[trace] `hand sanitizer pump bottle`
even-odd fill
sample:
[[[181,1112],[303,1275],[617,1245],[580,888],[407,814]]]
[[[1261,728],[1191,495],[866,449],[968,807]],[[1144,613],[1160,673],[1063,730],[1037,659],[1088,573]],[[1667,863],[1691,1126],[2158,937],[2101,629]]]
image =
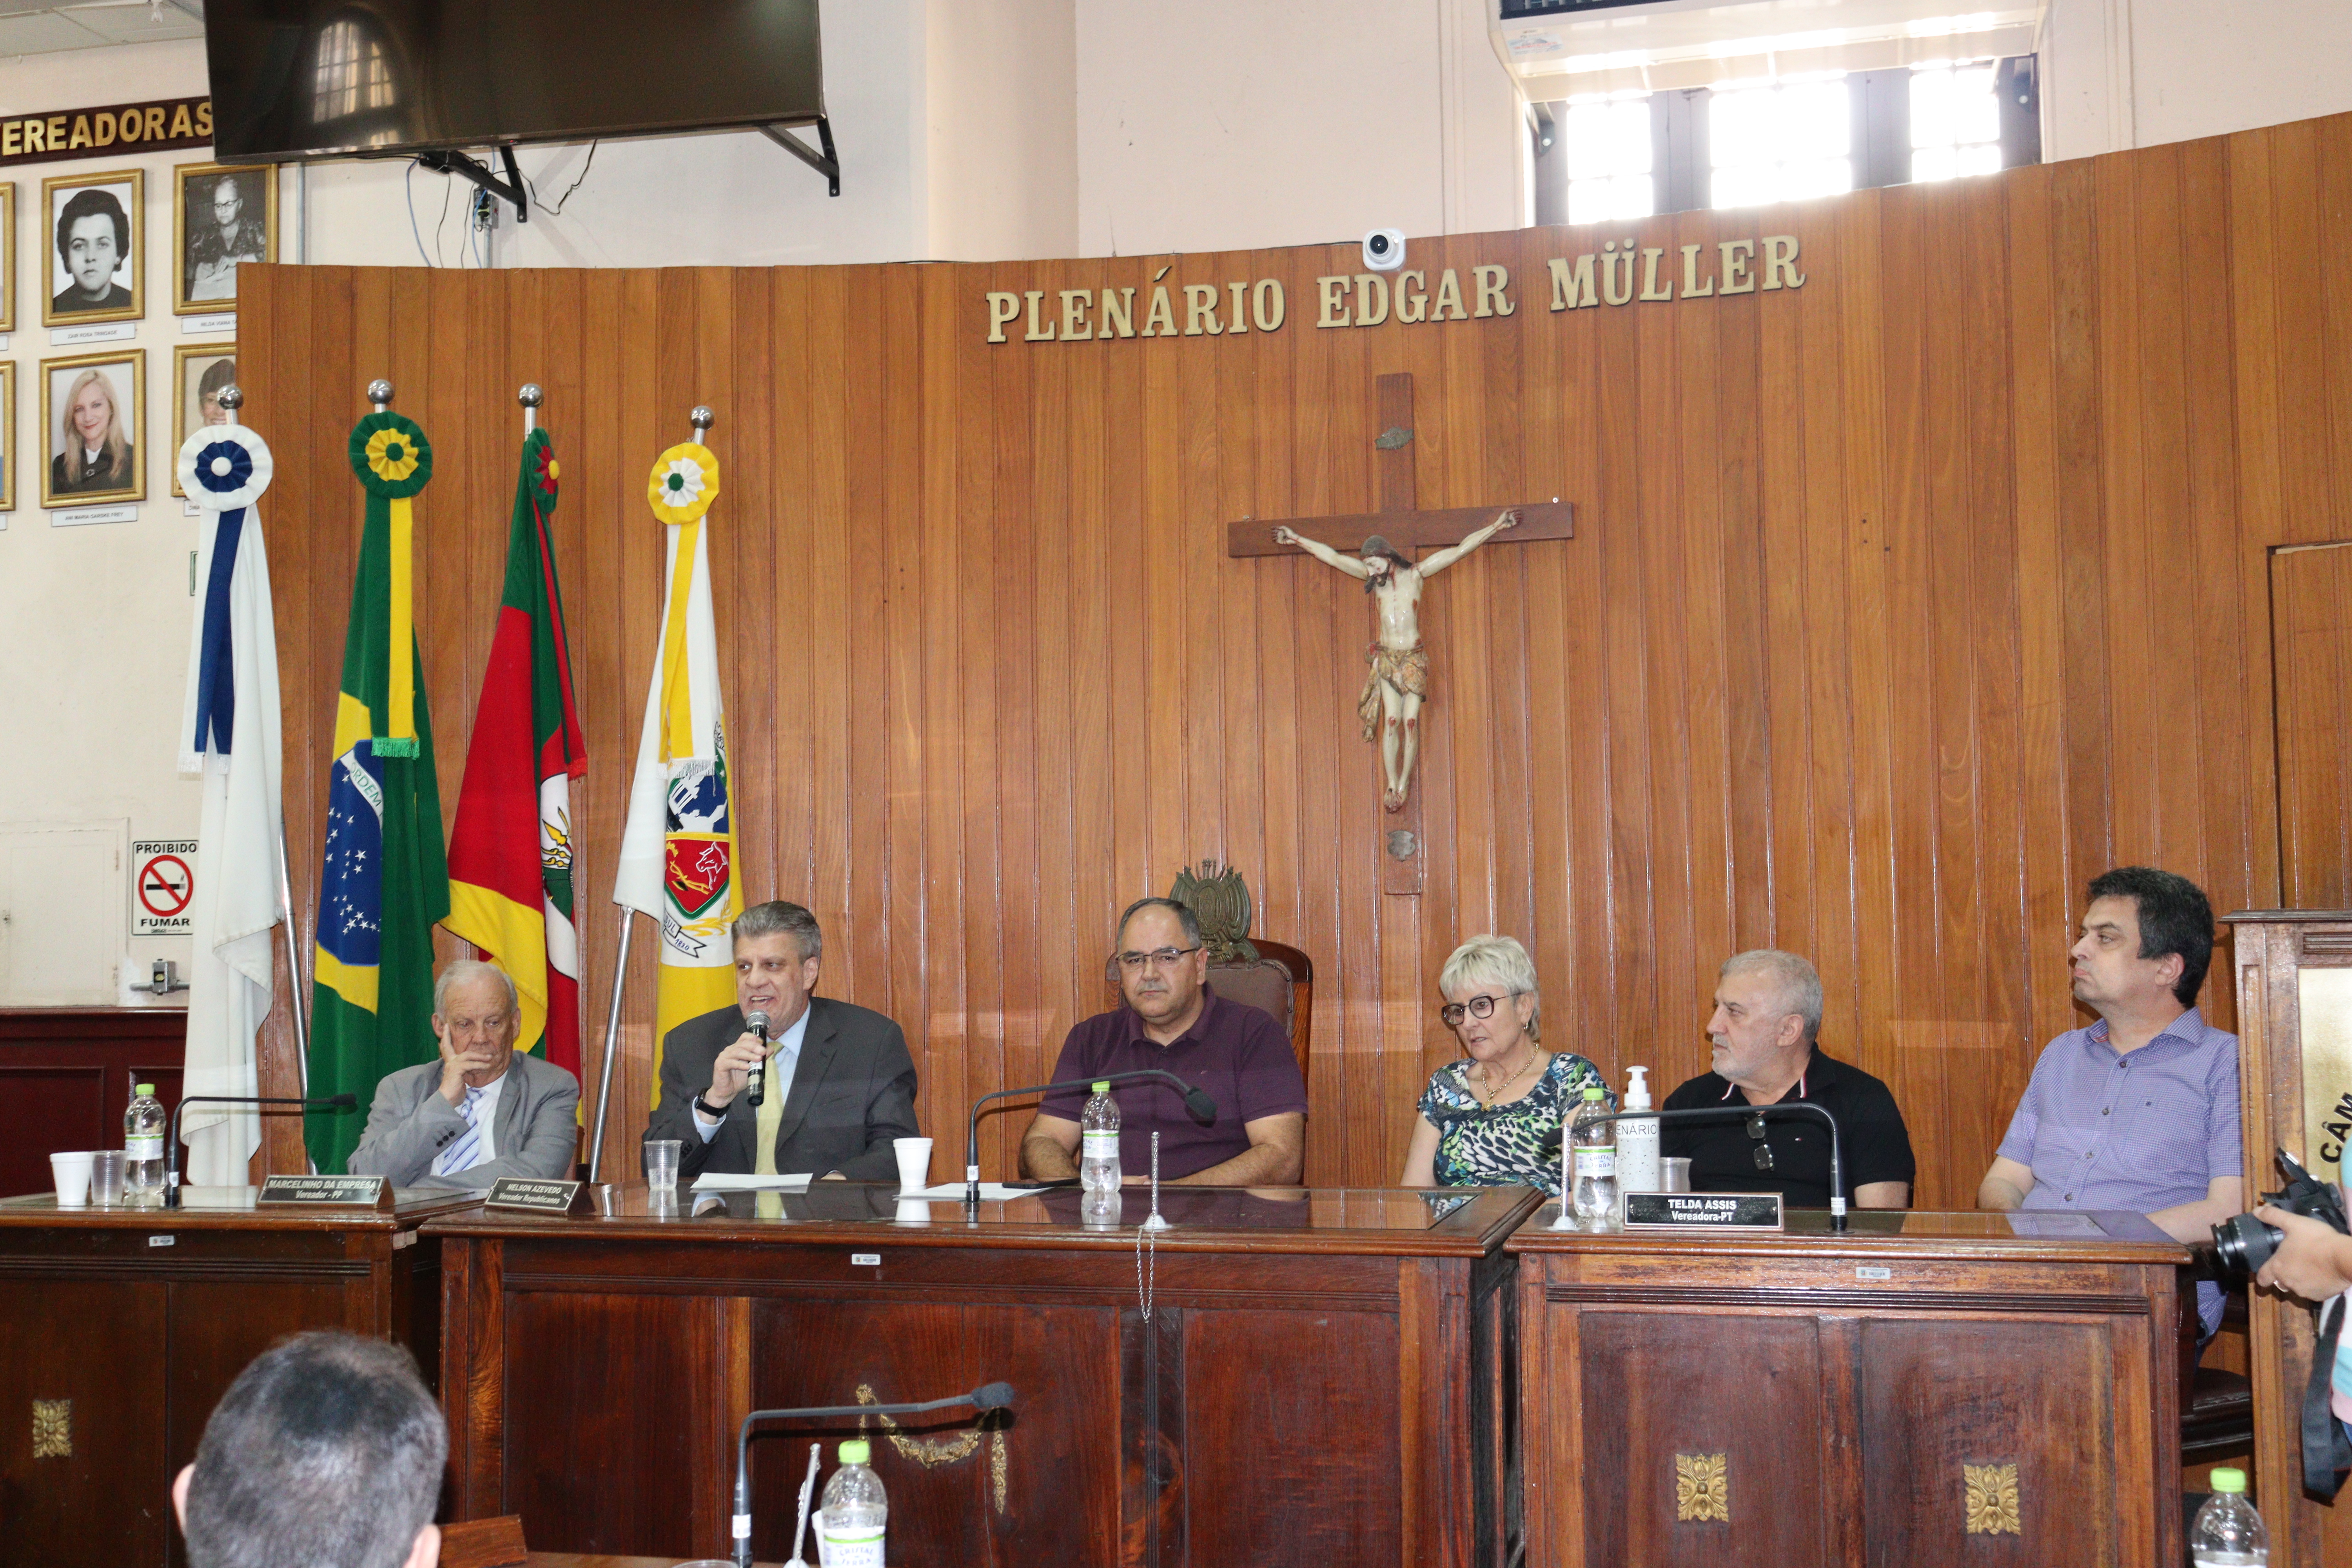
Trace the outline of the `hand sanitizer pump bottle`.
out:
[[[1643,1117],[1617,1123],[1617,1172],[1621,1193],[1659,1191],[1663,1187],[1658,1121]],[[1626,1111],[1646,1110],[1653,1107],[1644,1066],[1629,1068],[1629,1084],[1622,1105]]]

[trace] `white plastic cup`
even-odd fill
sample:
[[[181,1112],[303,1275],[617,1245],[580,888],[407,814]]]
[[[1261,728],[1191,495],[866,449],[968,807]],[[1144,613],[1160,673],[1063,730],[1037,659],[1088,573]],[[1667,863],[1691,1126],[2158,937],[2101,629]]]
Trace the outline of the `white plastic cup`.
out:
[[[898,1166],[900,1192],[906,1194],[920,1192],[929,1186],[929,1173],[934,1140],[925,1137],[894,1139],[893,1142]]]
[[[93,1162],[93,1152],[67,1152],[50,1153],[58,1207],[87,1207]]]
[[[100,1206],[121,1206],[124,1201],[128,1153],[122,1150],[97,1151],[91,1157],[90,1202]]]
[[[644,1142],[646,1177],[649,1188],[658,1191],[675,1191],[677,1182],[682,1140],[648,1140]]]

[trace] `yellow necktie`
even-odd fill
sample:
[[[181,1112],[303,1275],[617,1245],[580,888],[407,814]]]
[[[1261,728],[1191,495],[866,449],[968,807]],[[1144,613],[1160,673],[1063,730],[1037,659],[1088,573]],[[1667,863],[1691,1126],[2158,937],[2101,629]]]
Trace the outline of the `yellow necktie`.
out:
[[[781,1124],[786,1089],[774,1081],[773,1068],[774,1058],[772,1055],[769,1066],[769,1082],[763,1102],[757,1110],[755,1140],[756,1143],[755,1173],[761,1175],[778,1174],[775,1163],[775,1147]]]

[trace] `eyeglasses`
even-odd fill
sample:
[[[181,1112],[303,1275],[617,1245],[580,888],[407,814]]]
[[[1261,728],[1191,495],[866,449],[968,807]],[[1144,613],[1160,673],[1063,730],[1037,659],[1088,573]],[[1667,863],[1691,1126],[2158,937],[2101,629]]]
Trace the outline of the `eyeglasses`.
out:
[[[1466,1015],[1482,1020],[1491,1016],[1496,1005],[1505,998],[1482,994],[1470,998],[1466,1004],[1446,1004],[1439,1009],[1440,1018],[1448,1027],[1458,1027]],[[1506,997],[1519,994],[1514,992],[1506,994]]]
[[[1753,1154],[1755,1168],[1760,1172],[1770,1172],[1774,1170],[1774,1154],[1770,1146],[1763,1141],[1766,1135],[1766,1119],[1760,1115],[1750,1118],[1747,1123],[1748,1135],[1755,1143]]]
[[[1184,957],[1202,950],[1199,945],[1184,948],[1165,947],[1150,952],[1122,952],[1117,954],[1117,962],[1129,973],[1139,973],[1149,964],[1163,970],[1172,968]]]

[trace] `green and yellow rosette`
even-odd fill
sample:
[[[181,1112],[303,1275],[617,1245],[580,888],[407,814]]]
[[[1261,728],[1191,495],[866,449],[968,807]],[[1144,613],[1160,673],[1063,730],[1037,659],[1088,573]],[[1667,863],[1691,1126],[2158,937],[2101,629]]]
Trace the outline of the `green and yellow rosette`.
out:
[[[691,587],[702,520],[719,491],[719,468],[714,454],[698,443],[690,441],[669,447],[656,458],[648,479],[648,502],[656,519],[677,531],[671,561],[663,652],[665,729],[661,747],[661,761],[693,753],[692,712],[685,641],[688,601]]]
[[[383,757],[415,757],[418,753],[415,720],[412,560],[414,522],[411,500],[432,478],[432,450],[420,427],[404,416],[388,410],[368,414],[354,426],[349,443],[350,460],[366,495],[366,522],[384,521],[389,534],[389,618],[386,734],[373,737],[374,754]]]
[[[715,455],[698,443],[688,442],[672,447],[656,460],[649,480],[649,501],[656,517],[665,524],[683,525],[697,522],[707,511],[719,490],[719,469]]]

